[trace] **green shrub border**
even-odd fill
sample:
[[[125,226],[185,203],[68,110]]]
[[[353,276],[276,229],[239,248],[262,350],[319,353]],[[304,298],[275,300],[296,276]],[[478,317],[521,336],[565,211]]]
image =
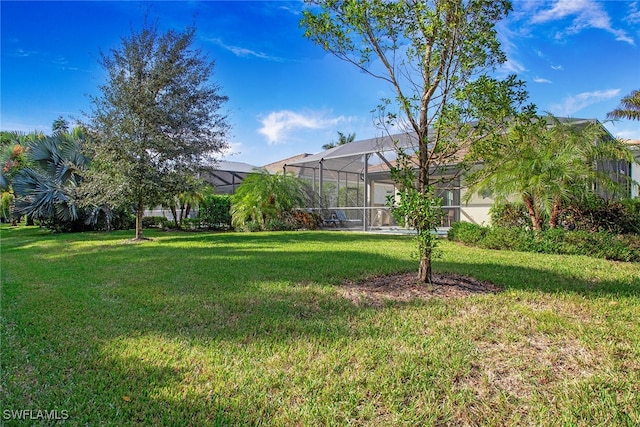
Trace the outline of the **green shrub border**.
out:
[[[634,262],[640,262],[640,235],[633,234],[619,235],[604,231],[591,232],[583,231],[569,231],[562,229],[551,229],[536,233],[530,230],[520,228],[490,227],[464,222],[453,223],[448,233],[448,239],[468,245],[487,249],[508,250],[554,254],[583,255],[617,261]]]

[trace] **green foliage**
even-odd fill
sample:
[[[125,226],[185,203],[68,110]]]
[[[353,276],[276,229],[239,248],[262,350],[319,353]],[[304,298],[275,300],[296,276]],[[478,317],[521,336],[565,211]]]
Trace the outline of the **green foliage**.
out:
[[[471,245],[477,245],[485,236],[488,228],[472,223],[459,221],[453,223],[448,231],[447,236],[449,240],[460,242]]]
[[[518,228],[532,227],[531,219],[524,204],[520,202],[512,203],[508,202],[504,203],[499,202],[495,202],[489,210],[492,225],[497,227]]]
[[[25,150],[28,161],[28,165],[17,172],[12,182],[16,196],[15,207],[17,215],[25,215],[41,220],[53,228],[72,229],[77,229],[77,227],[62,226],[59,222],[64,223],[72,222],[80,219],[81,214],[77,202],[77,189],[80,185],[89,163],[89,158],[82,152],[82,145],[87,136],[83,128],[77,128],[71,133],[59,133],[52,136],[46,136],[38,134],[32,134],[25,138]]]
[[[338,133],[339,138],[337,142],[333,142],[325,144],[321,147],[325,150],[326,150],[347,144],[353,142],[355,139],[356,135],[357,134],[353,133],[346,135],[338,130],[337,134]]]
[[[584,255],[618,261],[635,262],[640,262],[640,235],[619,235],[605,231],[590,232],[586,231],[568,231],[560,228],[543,230],[537,233],[533,231],[520,228],[486,227],[474,224],[461,222],[453,224],[448,235],[449,240],[456,241],[468,245],[488,249],[506,250],[552,254]]]
[[[598,196],[592,196],[581,202],[576,202],[564,208],[560,214],[560,220],[565,228],[587,231],[605,231],[616,234],[626,234],[633,233],[640,234],[640,202],[628,199],[622,201],[608,200]]]
[[[195,28],[189,27],[183,32],[170,30],[160,35],[157,26],[145,22],[143,28],[122,39],[122,45],[108,54],[102,53],[100,62],[107,74],[106,82],[99,87],[100,95],[92,98],[91,128],[93,132],[92,144],[88,148],[95,158],[86,184],[94,190],[87,192],[92,204],[133,205],[137,216],[136,239],[142,239],[141,217],[145,207],[158,205],[168,198],[189,191],[189,183],[210,164],[210,159],[228,146],[225,140],[229,127],[226,117],[218,112],[228,98],[219,94],[220,88],[211,82],[213,63],[193,47],[195,40]]]
[[[144,228],[155,228],[162,229],[171,228],[172,224],[171,220],[163,216],[144,216],[142,219],[142,224]]]
[[[232,225],[236,228],[253,230],[256,228],[260,229],[279,228],[292,213],[296,209],[304,206],[304,194],[302,182],[290,174],[277,173],[272,175],[265,171],[248,174],[231,198]]]
[[[441,199],[435,196],[434,187],[430,186],[420,188],[416,187],[416,177],[411,157],[398,147],[397,165],[391,168],[391,177],[395,181],[397,190],[396,195],[388,197],[387,203],[396,222],[400,224],[407,224],[416,230],[416,239],[418,246],[418,257],[420,261],[419,275],[421,280],[428,283],[432,281],[431,264],[432,256],[437,254],[438,237],[432,232],[441,224],[443,215]]]
[[[389,84],[394,94],[395,103],[389,98],[383,99],[377,109],[376,125],[388,132],[391,127],[403,129],[413,141],[415,157],[411,163],[417,171],[411,184],[401,181],[396,211],[399,216],[403,210],[410,218],[409,222],[416,227],[420,263],[419,274],[421,281],[431,281],[430,261],[435,242],[431,233],[441,213],[433,193],[433,182],[442,179],[444,167],[460,160],[460,153],[476,140],[492,133],[499,134],[506,118],[512,115],[512,104],[521,101],[520,83],[513,77],[499,81],[488,76],[487,71],[507,60],[497,37],[496,24],[512,10],[510,1],[489,2],[485,1],[453,2],[448,0],[416,1],[387,1],[367,0],[351,1],[315,0],[309,2],[316,6],[305,10],[301,23],[305,36],[328,52],[358,68],[365,73]],[[484,124],[476,127],[466,125],[472,121]],[[456,179],[449,170],[446,179]]]
[[[621,101],[620,106],[615,109],[607,114],[607,118],[611,119],[620,120],[618,119],[636,120],[636,121],[640,120],[640,90],[633,90],[630,94],[622,98]]]
[[[231,213],[231,196],[227,195],[209,194],[200,202],[198,216],[203,226],[210,229],[219,230],[227,230],[231,228],[231,222],[232,218]]]
[[[525,205],[534,229],[538,231],[543,229],[544,217],[548,218],[550,228],[558,227],[560,221],[559,214],[562,208],[572,202],[585,200],[593,194],[593,185],[597,184],[600,189],[614,195],[620,192],[621,184],[629,178],[618,174],[618,170],[612,171],[597,167],[598,162],[617,160],[635,162],[633,155],[624,142],[610,138],[600,123],[596,122],[583,123],[563,122],[553,117],[540,117],[527,110],[511,119],[510,129],[507,133],[494,135],[473,146],[466,159],[480,165],[465,176],[469,190],[467,199],[475,193],[489,193],[500,203],[517,197]]]

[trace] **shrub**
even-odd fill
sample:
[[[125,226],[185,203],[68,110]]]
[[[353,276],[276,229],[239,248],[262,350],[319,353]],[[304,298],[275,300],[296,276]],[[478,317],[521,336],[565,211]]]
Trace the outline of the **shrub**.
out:
[[[489,210],[492,225],[497,227],[518,228],[532,228],[531,220],[527,210],[523,203],[503,203],[495,202]]]
[[[536,233],[532,231],[516,228],[494,227],[485,227],[468,223],[455,223],[449,233],[449,239],[463,243],[489,249],[510,250],[556,254],[583,255],[612,260],[631,262],[640,262],[640,235],[619,235],[605,231],[591,232],[581,230],[575,231],[569,231],[562,229],[551,229]]]
[[[231,228],[231,195],[223,195],[213,194],[205,197],[203,201],[200,204],[198,218],[200,219],[201,225],[207,228],[217,230],[227,230]]]
[[[320,214],[312,212],[297,210],[298,211],[293,211],[289,219],[294,229],[299,230],[314,230],[319,229],[322,223],[322,219]]]
[[[169,228],[169,226],[172,222],[164,216],[147,216],[142,218],[142,224],[143,228],[161,228],[159,229]]]
[[[515,250],[518,251],[534,251],[535,246],[533,241],[534,233],[523,229],[516,228],[494,227],[487,227],[484,234],[483,238],[478,242],[478,246],[489,249]]]
[[[454,222],[448,232],[448,239],[471,245],[477,245],[485,236],[487,228],[476,224],[465,222]]]
[[[640,203],[633,200],[620,201],[606,200],[598,196],[594,196],[583,202],[579,203],[575,203],[563,209],[560,214],[560,222],[565,228],[579,230],[595,232],[598,231],[605,231],[617,234],[640,233]]]

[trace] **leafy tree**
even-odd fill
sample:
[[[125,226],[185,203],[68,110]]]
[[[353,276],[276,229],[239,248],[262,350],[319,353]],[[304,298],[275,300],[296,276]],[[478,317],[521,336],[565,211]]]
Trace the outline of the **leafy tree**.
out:
[[[130,204],[136,212],[136,239],[142,239],[142,217],[145,207],[159,205],[167,194],[178,194],[188,189],[189,180],[213,163],[213,157],[228,146],[225,140],[229,127],[226,117],[218,111],[228,98],[221,95],[219,86],[210,81],[214,64],[194,47],[195,28],[189,27],[183,32],[170,31],[160,34],[156,25],[145,23],[142,29],[122,39],[122,45],[108,54],[101,53],[101,63],[107,74],[106,82],[100,86],[100,95],[91,99],[93,108],[90,119],[93,136],[89,149],[94,158],[87,184],[88,203]]]
[[[72,133],[61,133],[51,136],[45,136],[41,134],[31,134],[24,138],[27,153],[28,165],[20,170],[13,179],[13,186],[16,196],[15,204],[17,213],[40,219],[55,225],[59,222],[69,222],[78,219],[77,189],[82,180],[82,176],[89,163],[89,158],[85,156],[82,150],[82,145],[87,136],[85,130],[81,128],[75,128]]]
[[[292,174],[277,173],[272,175],[265,171],[248,174],[231,198],[232,226],[239,228],[247,227],[250,223],[254,223],[263,230],[268,222],[275,219],[282,219],[296,208],[302,207],[304,203],[304,197],[303,184]]]
[[[347,144],[353,142],[355,139],[356,135],[357,134],[353,133],[346,135],[338,130],[337,134],[338,133],[339,138],[337,142],[333,142],[326,144],[325,144],[321,147],[325,150],[326,150]]]
[[[640,90],[634,90],[628,95],[622,98],[620,106],[607,114],[607,118],[612,119],[617,119],[640,120]]]
[[[562,207],[571,201],[583,200],[593,194],[595,183],[602,190],[614,194],[619,190],[622,176],[616,176],[614,171],[598,167],[599,163],[613,160],[634,161],[633,155],[623,142],[609,136],[598,122],[580,123],[563,122],[553,117],[540,117],[524,114],[513,119],[509,131],[474,146],[471,152],[471,158],[480,163],[480,167],[466,175],[466,183],[468,187],[467,200],[475,193],[491,194],[501,203],[518,196],[525,205],[535,231],[543,230],[543,217],[549,218],[549,228],[556,228]]]
[[[404,162],[395,175],[404,178],[399,183],[401,204],[410,204],[399,208],[412,217],[420,248],[419,279],[425,282],[431,282],[431,255],[437,243],[430,233],[440,224],[433,183],[442,177],[443,166],[459,160],[461,151],[475,140],[491,132],[495,122],[502,123],[511,113],[511,107],[518,82],[513,77],[503,83],[484,75],[506,59],[498,41],[495,25],[512,9],[509,1],[468,0],[407,0],[390,2],[377,0],[313,0],[309,9],[305,11],[301,24],[305,29],[305,36],[340,59],[352,64],[367,74],[387,82],[395,92],[395,100],[383,99],[378,109],[380,125],[387,129],[394,126],[414,136],[416,152],[407,154],[411,162]],[[462,123],[477,120],[482,126],[471,127]],[[468,101],[488,99],[496,102],[481,104]],[[406,179],[411,172],[414,179]]]
[[[69,131],[69,126],[67,121],[61,116],[60,116],[53,122],[52,127],[53,134],[61,134],[68,133]]]

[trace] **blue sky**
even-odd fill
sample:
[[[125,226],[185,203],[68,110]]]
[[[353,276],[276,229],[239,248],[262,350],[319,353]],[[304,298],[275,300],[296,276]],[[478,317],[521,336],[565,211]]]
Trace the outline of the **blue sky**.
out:
[[[197,45],[215,62],[214,79],[230,99],[225,106],[233,129],[229,141],[232,149],[225,159],[262,165],[303,152],[317,153],[323,144],[337,140],[337,131],[356,134],[358,140],[377,136],[371,113],[381,98],[394,96],[389,87],[331,56],[303,37],[299,22],[304,4],[300,2],[277,1],[131,2],[127,1],[15,2],[2,0],[0,4],[1,30],[0,129],[50,132],[51,123],[60,115],[72,121],[90,109],[89,95],[96,95],[98,85],[104,81],[105,74],[98,63],[99,53],[119,46],[121,38],[141,26],[146,11],[158,18],[161,29],[182,29],[195,22],[197,29]],[[527,82],[530,99],[538,108],[561,116],[605,119],[606,113],[617,106],[621,97],[640,87],[640,1],[602,1],[582,0],[516,1],[513,12],[499,27],[500,40],[509,60],[498,73],[514,73]],[[640,122],[622,121],[606,125],[612,134],[629,139],[640,139]]]

